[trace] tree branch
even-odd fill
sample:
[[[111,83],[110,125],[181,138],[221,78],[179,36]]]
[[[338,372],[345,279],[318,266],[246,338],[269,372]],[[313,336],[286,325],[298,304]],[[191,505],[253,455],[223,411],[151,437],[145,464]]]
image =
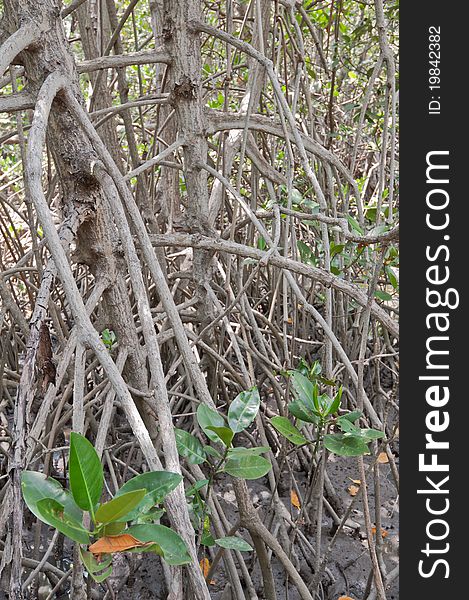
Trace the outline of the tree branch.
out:
[[[15,112],[21,111],[29,109],[34,108],[35,102],[34,97],[30,94],[26,92],[19,93],[13,94],[6,96],[0,96],[0,113]]]
[[[358,189],[357,184],[351,173],[338,157],[315,140],[310,137],[303,134],[295,128],[297,134],[300,138],[305,150],[337,168],[351,186],[356,197],[360,200],[360,193]],[[207,112],[208,124],[208,134],[213,134],[220,131],[239,129],[244,129],[246,122],[246,115],[229,113],[209,109]],[[249,116],[247,126],[250,130],[259,131],[276,136],[276,137],[285,138],[285,133],[281,124],[271,120],[270,118],[262,115],[254,114]],[[287,127],[287,131],[292,137],[291,141],[295,142],[292,129]]]
[[[77,64],[77,69],[78,73],[88,73],[103,69],[124,67],[134,65],[161,63],[170,64],[170,57],[162,48],[151,51],[141,51],[120,55],[105,56],[81,62]]]
[[[218,238],[208,237],[196,234],[176,233],[178,234],[158,234],[149,236],[155,246],[171,246],[190,247],[214,250],[254,259],[260,261],[265,261],[268,253],[256,248]],[[323,269],[307,265],[289,258],[278,255],[269,255],[268,260],[269,264],[285,270],[306,276],[321,283],[327,287],[331,287],[346,294],[357,302],[361,306],[365,307],[368,301],[366,293],[358,287],[344,279],[336,276]],[[372,302],[371,314],[385,326],[394,337],[399,338],[399,331],[397,323],[375,302]]]
[[[47,27],[45,23],[39,23],[28,21],[7,39],[0,48],[0,78],[4,75],[9,66],[21,51],[25,49],[33,43],[39,40],[40,36]]]

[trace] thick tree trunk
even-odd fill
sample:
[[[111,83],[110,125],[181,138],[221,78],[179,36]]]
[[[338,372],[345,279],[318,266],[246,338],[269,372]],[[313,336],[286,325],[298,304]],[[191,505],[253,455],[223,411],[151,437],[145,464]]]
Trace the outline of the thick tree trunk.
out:
[[[175,2],[171,0],[157,0],[158,12],[163,21],[162,34],[166,48],[171,58],[169,92],[170,90],[170,103],[175,111],[178,132],[184,139],[183,147],[184,163],[183,171],[187,193],[184,215],[185,228],[192,233],[211,235],[213,230],[209,220],[209,198],[207,180],[207,172],[200,166],[207,162],[208,145],[206,136],[207,128],[201,77],[202,67],[200,36],[190,25],[202,18],[201,0],[189,0],[185,2]],[[213,320],[215,313],[212,304],[207,298],[206,286],[211,280],[211,254],[205,251],[193,250],[193,276],[199,301],[199,316],[202,326]]]
[[[133,319],[126,282],[126,267],[116,243],[117,236],[109,197],[98,180],[91,173],[98,158],[89,140],[77,123],[59,94],[54,100],[48,123],[48,142],[60,179],[62,190],[62,211],[66,212],[78,204],[88,206],[88,219],[78,232],[75,259],[89,265],[96,277],[109,279],[110,286],[103,304],[109,324],[114,327],[122,343],[131,349],[129,360],[129,382],[145,392],[148,388],[146,369],[135,328],[129,326]],[[51,73],[63,73],[64,80],[68,81],[78,102],[82,102],[74,60],[68,49],[61,23],[59,5],[55,0],[6,0],[5,22],[12,35],[20,24],[29,23],[34,30],[34,23],[42,24],[42,33],[18,56],[24,66],[30,92],[35,97]],[[11,478],[13,490],[13,550],[10,589],[10,598],[22,599],[21,582],[22,509],[19,473],[23,467],[26,431],[25,422],[25,405],[18,405],[17,433],[14,461],[11,465]],[[206,584],[197,562],[193,533],[188,514],[185,496],[181,488],[170,495],[167,502],[168,514],[175,528],[187,542],[194,559],[187,569],[191,596],[199,600],[208,600],[209,596]],[[154,404],[155,413],[164,412],[166,428],[162,438],[171,441],[171,447],[167,445],[167,467],[175,471],[180,470],[172,428],[167,394],[158,394],[159,404]],[[164,386],[164,375],[160,364],[152,373],[152,387],[161,390]],[[150,364],[159,364],[159,351],[154,348],[150,358]],[[111,142],[108,149],[116,156],[115,139],[111,129]],[[152,430],[155,424],[154,417],[149,415],[147,423]],[[144,298],[140,297],[137,303],[142,306]],[[109,140],[103,135],[106,146]]]

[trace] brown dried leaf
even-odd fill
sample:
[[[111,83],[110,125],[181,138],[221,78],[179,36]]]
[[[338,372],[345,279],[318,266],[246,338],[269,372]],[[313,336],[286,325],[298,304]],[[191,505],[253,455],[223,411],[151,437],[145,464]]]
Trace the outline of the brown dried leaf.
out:
[[[201,559],[199,564],[203,574],[204,578],[207,579],[210,569],[211,564],[208,558],[204,558],[202,559]],[[211,579],[211,580],[207,582],[210,584],[216,584],[215,580]]]
[[[387,452],[381,452],[378,457],[377,462],[381,464],[385,464],[389,463],[389,459],[386,453]]]
[[[295,490],[291,490],[291,503],[293,506],[299,510],[301,508],[301,504],[298,495]]]
[[[105,536],[99,539],[89,547],[89,551],[95,554],[109,554],[117,552],[121,552],[133,548],[147,545],[147,544],[138,540],[130,534],[123,534],[115,536]]]
[[[210,562],[208,558],[203,558],[199,563],[203,574],[205,579],[207,577],[210,567]]]
[[[388,533],[386,530],[382,529],[381,530],[381,537],[383,538],[387,537]],[[376,535],[376,527],[374,526],[372,526],[371,531],[372,531],[372,535]]]

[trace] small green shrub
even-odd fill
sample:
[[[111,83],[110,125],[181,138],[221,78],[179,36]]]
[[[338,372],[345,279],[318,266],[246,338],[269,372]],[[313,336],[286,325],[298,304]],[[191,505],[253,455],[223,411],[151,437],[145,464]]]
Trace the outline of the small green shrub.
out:
[[[315,425],[318,435],[315,441],[309,440],[296,425],[291,422],[289,418],[281,416],[272,417],[270,421],[272,425],[278,432],[295,445],[315,444],[316,448],[320,442],[332,453],[342,456],[357,456],[369,453],[368,445],[372,440],[384,437],[384,433],[375,429],[361,428],[355,424],[362,414],[359,410],[337,417],[341,404],[342,390],[340,386],[334,397],[319,393],[319,381],[333,383],[320,378],[320,369],[315,364],[310,370],[305,364],[301,364],[301,370],[289,371],[294,399],[288,405],[289,412],[301,423],[311,423]],[[334,428],[341,431],[333,433],[323,433]]]
[[[239,394],[230,405],[227,417],[203,404],[199,405],[197,411],[197,422],[211,444],[203,445],[198,438],[182,429],[175,429],[176,441],[179,454],[192,464],[206,464],[210,470],[209,479],[200,480],[186,492],[190,502],[191,519],[195,529],[199,531],[199,544],[206,546],[216,545],[240,551],[251,551],[252,547],[244,540],[236,536],[214,539],[211,533],[209,508],[199,492],[207,485],[206,495],[210,494],[214,478],[217,474],[225,473],[238,478],[250,480],[262,477],[270,471],[272,463],[261,455],[269,451],[270,447],[252,447],[234,446],[233,441],[237,435],[250,426],[259,411],[260,398],[257,386]]]
[[[192,561],[185,543],[179,535],[169,528],[157,523],[164,511],[159,506],[167,495],[183,481],[180,474],[164,471],[148,472],[137,476],[125,483],[111,500],[100,504],[103,489],[104,475],[100,460],[91,443],[85,437],[72,432],[70,446],[69,472],[70,490],[66,489],[56,480],[34,471],[24,471],[22,475],[22,490],[24,499],[31,512],[43,522],[55,528],[72,540],[79,544],[82,561],[92,578],[98,582],[104,581],[112,572],[112,554],[123,551],[154,552],[164,558],[171,565],[183,565]],[[84,513],[88,513],[92,528],[88,529],[83,525]]]

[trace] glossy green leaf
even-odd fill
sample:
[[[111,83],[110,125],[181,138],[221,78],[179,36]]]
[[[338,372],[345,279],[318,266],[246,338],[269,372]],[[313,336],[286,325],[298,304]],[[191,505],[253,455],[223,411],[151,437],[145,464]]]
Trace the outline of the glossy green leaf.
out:
[[[100,505],[95,514],[96,521],[102,523],[110,523],[128,515],[141,501],[145,496],[148,490],[144,489],[138,489],[133,491],[129,491],[118,496],[105,503]]]
[[[126,526],[126,522],[124,521],[122,522],[115,522],[109,523],[104,526],[102,531],[104,536],[111,536],[120,534],[125,528]]]
[[[190,496],[196,494],[194,493],[198,492],[209,483],[209,479],[204,479],[199,481],[198,481],[192,486],[186,490],[186,496]]]
[[[246,552],[253,551],[253,549],[248,542],[243,539],[236,536],[227,536],[227,537],[216,539],[215,542],[218,545],[223,548]]]
[[[376,298],[377,298],[384,301],[388,301],[392,300],[392,295],[382,290],[376,290],[374,294]]]
[[[84,550],[80,547],[80,553],[81,559],[87,571],[95,582],[100,583],[112,574],[112,555],[101,555],[99,562],[91,552]]]
[[[310,376],[313,378],[317,378],[322,372],[322,367],[319,361],[316,360],[313,364],[310,369]]]
[[[152,471],[135,476],[129,480],[120,488],[115,497],[116,498],[131,491],[142,489],[146,489],[146,494],[140,502],[130,513],[125,516],[125,520],[132,521],[156,505],[161,503],[167,495],[175,489],[182,482],[182,475],[167,471]]]
[[[43,519],[39,514],[37,507],[37,502],[45,498],[51,498],[55,500],[64,507],[64,513],[69,517],[80,523],[82,522],[83,516],[83,512],[76,504],[69,490],[64,489],[58,481],[41,473],[26,470],[22,472],[21,486],[24,500],[30,511],[38,518]],[[45,521],[48,525],[52,524]]]
[[[103,483],[103,469],[99,458],[93,446],[86,438],[72,431],[70,441],[70,450],[69,473],[71,491],[75,501],[80,508],[93,513],[102,493]]]
[[[307,443],[307,440],[297,427],[292,424],[288,418],[280,416],[276,416],[271,418],[271,422],[274,428],[282,435],[286,438],[292,443],[296,445],[302,445]]]
[[[204,404],[200,404],[197,409],[197,420],[200,426],[208,438],[209,439],[214,442],[219,442],[219,438],[215,432],[208,428],[215,427],[225,427],[225,421],[222,415],[210,408]]]
[[[312,403],[316,386],[306,377],[298,371],[290,371],[290,378],[294,399],[300,401],[311,409],[316,408]]]
[[[162,552],[166,562],[171,565],[181,565],[190,563],[192,560],[184,540],[174,531],[162,525],[136,525],[127,529],[126,532],[132,535],[141,542],[152,542],[158,545]]]
[[[344,249],[345,248],[345,244],[335,244],[331,241],[330,247],[330,251],[331,259],[335,257],[336,255],[341,253]]]
[[[254,387],[246,391],[241,392],[233,401],[230,405],[228,413],[228,420],[229,426],[234,433],[239,433],[248,427],[254,420],[258,412],[260,405],[260,398],[258,388]]]
[[[140,514],[133,520],[133,524],[157,523],[165,513],[165,509],[159,508],[153,508],[148,511]]]
[[[65,507],[53,498],[43,498],[37,502],[36,506],[40,519],[46,523],[54,527],[69,538],[81,544],[90,544],[89,533],[78,520],[77,521],[65,513]]]
[[[329,434],[324,437],[324,446],[330,451],[341,456],[357,456],[369,453],[369,450],[367,444],[364,439],[356,435],[346,434]]]
[[[300,360],[296,370],[305,376],[308,376],[312,367],[302,358],[300,358]],[[289,371],[291,372],[287,372],[287,374],[290,374],[294,371]]]
[[[350,433],[360,435],[360,428],[349,420],[344,418],[345,417],[340,417],[337,421],[337,425],[339,426],[343,433]]]
[[[206,457],[203,447],[199,440],[194,436],[184,430],[175,428],[175,434],[177,449],[179,454],[187,459],[190,464],[200,464],[204,462]]]
[[[336,414],[340,407],[342,394],[342,387],[340,386],[338,391],[327,411],[327,415],[332,415]]]
[[[394,271],[391,266],[386,265],[385,270],[388,276],[390,282],[394,289],[399,290],[399,283]]]
[[[222,459],[222,454],[215,448],[207,445],[203,447],[206,454],[214,457],[218,459],[218,460]],[[217,441],[219,441],[218,438]]]
[[[361,417],[363,413],[359,410],[355,410],[344,415],[340,416],[339,420],[344,419],[345,419],[353,423]]]
[[[357,220],[350,215],[346,215],[346,217],[351,228],[358,232],[361,235],[365,234],[364,233],[362,228],[360,225]]]
[[[230,447],[233,437],[234,437],[234,433],[231,429],[227,427],[223,427],[209,426],[208,429],[215,434],[217,438],[216,441],[219,442],[221,441],[226,447]]]
[[[288,409],[291,414],[302,421],[317,424],[319,423],[319,416],[315,413],[309,407],[299,400],[295,400],[288,404]]]
[[[228,449],[227,457],[235,459],[246,456],[250,456],[259,455],[270,451],[270,447],[266,446],[261,446],[257,447],[252,447],[248,448],[242,447],[236,447]]]
[[[251,480],[260,478],[267,474],[271,468],[271,463],[266,459],[260,456],[254,456],[247,456],[239,458],[227,460],[223,470],[234,477]]]
[[[383,438],[385,434],[381,431],[374,429],[361,429],[360,432],[361,436],[368,440],[379,439]]]

